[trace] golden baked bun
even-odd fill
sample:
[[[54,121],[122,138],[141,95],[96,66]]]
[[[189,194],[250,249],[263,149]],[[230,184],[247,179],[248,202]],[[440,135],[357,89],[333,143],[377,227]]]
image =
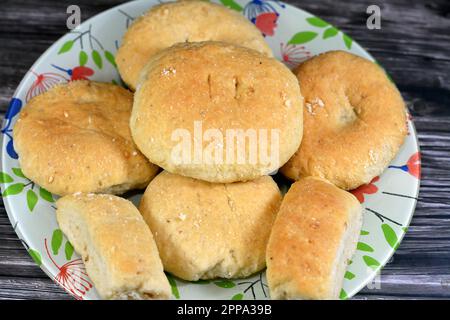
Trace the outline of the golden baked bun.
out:
[[[267,249],[267,277],[271,299],[338,299],[348,262],[354,254],[359,236],[362,223],[362,209],[360,203],[352,194],[340,189],[328,182],[312,177],[304,178],[293,184],[285,196],[282,203],[271,233]]]
[[[297,79],[283,64],[254,50],[220,42],[201,42],[175,45],[152,57],[143,72],[140,84],[136,90],[130,125],[134,141],[141,151],[152,162],[170,172],[207,181],[224,183],[250,180],[275,171],[289,159],[298,148],[302,135],[302,99]],[[243,138],[239,143],[238,135]]]
[[[262,177],[253,181],[228,184],[214,184],[173,174],[163,171],[150,183],[141,200],[139,209],[154,235],[165,270],[183,279],[191,281],[202,279],[246,277],[264,268],[266,247],[272,225],[279,207],[281,196],[279,189],[270,176]]]
[[[81,194],[67,195],[58,199],[56,215],[59,226],[66,235],[76,251],[81,255],[88,274],[94,283],[96,290],[103,299],[168,299],[171,295],[169,283],[163,271],[163,267],[151,232],[137,209],[130,201],[116,196],[100,194]]]
[[[116,62],[122,79],[134,90],[137,86],[139,74],[151,56],[160,51],[177,43],[188,42],[209,41],[209,40],[229,42],[257,50],[271,57],[272,52],[258,29],[242,15],[223,6],[205,1],[180,1],[178,2],[170,2],[154,6],[145,14],[134,21],[125,34],[116,57]]]
[[[15,147],[19,156],[19,162],[24,173],[27,177],[49,191],[58,195],[64,195],[79,192],[122,193],[133,188],[144,188],[159,169],[149,162],[138,150],[132,140],[129,128],[129,120],[133,98],[132,93],[116,85],[84,81],[75,81],[53,87],[48,91],[30,100],[21,112],[13,131]]]
[[[374,63],[352,54],[341,51],[332,51],[317,56],[301,64],[296,71],[305,100],[304,119],[304,136],[299,150],[281,170],[284,175],[296,180],[303,176],[312,176],[323,177],[341,188],[349,190],[370,182],[374,177],[380,175],[396,155],[406,136],[406,108],[400,93],[381,68]]]

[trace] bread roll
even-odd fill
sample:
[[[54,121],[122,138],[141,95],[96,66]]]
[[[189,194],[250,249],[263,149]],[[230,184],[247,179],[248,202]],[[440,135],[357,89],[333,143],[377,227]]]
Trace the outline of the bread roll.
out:
[[[201,42],[176,45],[152,57],[142,74],[142,80],[136,92],[130,124],[133,138],[140,150],[154,163],[170,172],[206,181],[225,183],[250,180],[272,173],[287,161],[298,148],[302,135],[302,99],[298,82],[290,70],[277,60],[265,56],[253,50],[219,42]]]
[[[270,236],[267,251],[267,277],[271,299],[338,299],[347,265],[355,250],[360,232],[362,221],[361,205],[353,195],[325,181],[309,177],[300,180],[293,184],[285,196]]]
[[[76,194],[60,198],[57,202],[56,216],[60,227],[76,250],[82,257],[88,274],[92,280],[98,293],[105,299],[168,299],[171,295],[170,286],[164,272],[152,234],[136,207],[130,202],[122,198],[110,195]]]
[[[262,177],[253,181],[228,184],[214,184],[169,173],[164,171],[152,181],[143,195],[139,209],[154,235],[165,270],[185,280],[193,281],[204,279],[245,277],[263,269],[265,265],[265,253],[267,242],[281,199],[280,191],[271,177]]]
[[[14,144],[19,156],[19,162],[24,173],[27,177],[49,191],[58,195],[65,195],[77,192],[88,192],[120,194],[131,189],[146,187],[151,178],[156,174],[158,167],[150,163],[138,150],[132,140],[129,127],[129,119],[131,111],[133,96],[131,92],[115,85],[88,81],[73,81],[66,84],[56,86],[44,93],[31,99],[21,112],[18,120],[14,127]]]
[[[119,72],[124,81],[134,90],[137,86],[140,73],[152,55],[177,43],[207,41],[211,40],[228,42],[254,49],[271,57],[272,52],[258,29],[241,14],[223,6],[205,1],[178,1],[176,2],[169,2],[154,6],[146,13],[134,21],[125,34],[116,57]]]
[[[305,100],[304,119],[304,134],[302,142],[297,152],[280,171],[292,180],[307,176],[314,176],[324,178],[342,189],[351,190],[368,183],[383,172],[396,155],[406,136],[406,107],[401,95],[395,86],[388,78],[383,69],[371,61],[343,51],[330,51],[312,58],[301,64],[295,72],[299,80]]]

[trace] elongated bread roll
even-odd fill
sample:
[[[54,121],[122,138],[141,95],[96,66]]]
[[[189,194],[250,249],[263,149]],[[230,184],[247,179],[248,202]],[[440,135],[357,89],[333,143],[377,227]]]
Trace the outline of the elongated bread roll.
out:
[[[272,230],[267,249],[267,278],[272,299],[338,299],[348,261],[355,251],[362,223],[361,205],[353,195],[325,181],[309,177],[300,180],[292,185],[284,199]]]
[[[105,299],[166,299],[170,297],[170,286],[164,273],[162,264],[151,232],[137,209],[131,202],[119,197],[108,195],[79,194],[66,196],[57,200],[57,219],[61,229],[65,233],[77,252],[81,255],[86,267],[87,272],[101,297]]]

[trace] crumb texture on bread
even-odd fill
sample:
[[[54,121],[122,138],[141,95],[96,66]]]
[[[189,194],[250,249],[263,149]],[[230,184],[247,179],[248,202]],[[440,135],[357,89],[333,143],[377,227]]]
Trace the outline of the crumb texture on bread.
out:
[[[330,51],[312,58],[301,64],[295,72],[300,83],[305,100],[304,117],[304,136],[299,149],[281,170],[284,175],[295,180],[307,176],[321,177],[346,190],[351,190],[368,183],[375,177],[381,174],[396,155],[406,136],[406,107],[401,95],[395,86],[388,78],[383,69],[371,61],[343,51]]]
[[[260,31],[249,21],[243,15],[223,6],[205,1],[179,1],[165,3],[154,6],[146,13],[134,21],[124,36],[116,57],[118,68],[122,78],[132,89],[136,89],[140,73],[151,56],[177,43],[207,41],[211,40],[232,43],[256,50],[268,56],[273,55]]]
[[[162,264],[151,232],[136,207],[130,202],[122,198],[110,195],[80,194],[64,196],[58,200],[56,215],[60,227],[76,250],[82,257],[87,272],[100,296],[105,299],[168,299],[171,295],[170,286],[164,273]]]
[[[116,85],[86,81],[74,81],[69,83],[56,86],[44,93],[31,99],[21,112],[13,131],[15,147],[18,153],[21,167],[26,176],[46,189],[58,195],[64,195],[77,192],[120,193],[136,188],[144,188],[157,171],[158,167],[150,163],[137,148],[132,139],[129,127],[129,121],[133,100],[133,93]]]
[[[270,231],[281,201],[281,194],[276,184],[271,177],[263,177],[246,183],[215,184],[176,175],[163,171],[151,182],[142,198],[139,209],[154,235],[165,270],[185,280],[194,281],[202,279],[245,277],[263,269],[265,265],[265,251]]]
[[[275,59],[267,57],[253,50],[220,42],[204,42],[179,44],[161,52],[151,59],[142,74],[140,85],[136,92],[130,124],[132,134],[137,146],[152,162],[170,172],[206,181],[225,183],[251,180],[274,172],[290,158],[299,147],[302,137],[302,114],[303,104],[298,81],[289,69]],[[191,143],[187,160],[177,158],[179,145],[184,147],[187,143]],[[202,153],[202,158],[195,160],[196,149]],[[238,135],[245,138],[241,143],[238,139]],[[239,160],[238,151],[243,157],[243,161]],[[207,133],[213,133],[213,136],[207,137]],[[208,153],[212,146],[215,151]]]
[[[272,230],[267,249],[267,277],[271,299],[338,299],[348,261],[355,251],[362,223],[362,211],[360,203],[352,194],[340,189],[328,182],[315,178],[310,177],[301,179],[293,184],[284,198]]]

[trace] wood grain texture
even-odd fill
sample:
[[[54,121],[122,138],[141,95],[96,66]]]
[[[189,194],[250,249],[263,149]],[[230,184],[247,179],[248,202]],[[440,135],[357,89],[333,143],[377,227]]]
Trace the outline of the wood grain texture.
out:
[[[450,298],[450,45],[450,2],[446,0],[420,1],[400,0],[342,0],[292,0],[286,1],[323,18],[347,33],[371,53],[386,69],[397,84],[407,102],[414,119],[419,136],[422,158],[422,179],[418,205],[411,225],[400,247],[390,263],[382,270],[379,289],[364,288],[354,299],[411,299]],[[43,0],[3,0],[0,7],[0,113],[4,113],[8,103],[21,79],[36,59],[56,40],[65,33],[66,8],[70,4],[76,3],[81,7],[83,20],[124,1],[100,0],[55,1]],[[2,203],[0,209],[0,299],[72,299],[54,284],[32,261],[12,229]],[[380,5],[382,12],[382,30],[371,30],[366,29],[366,7],[371,4]]]

